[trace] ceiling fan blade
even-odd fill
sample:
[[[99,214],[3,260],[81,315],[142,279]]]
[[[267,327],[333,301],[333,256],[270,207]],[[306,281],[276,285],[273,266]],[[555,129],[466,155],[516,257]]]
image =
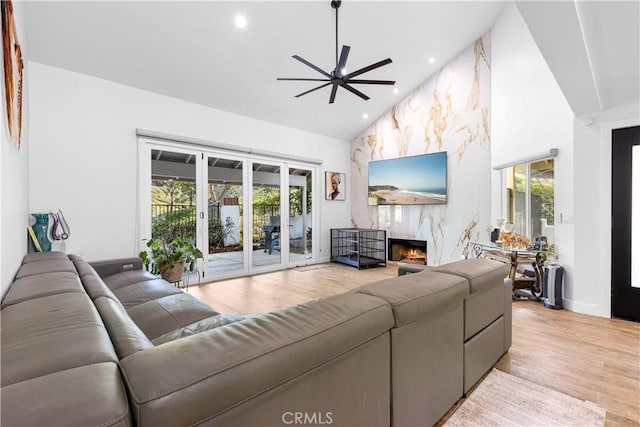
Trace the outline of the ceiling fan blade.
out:
[[[378,62],[374,64],[372,64],[368,66],[355,71],[344,76],[345,79],[349,79],[377,68],[381,67],[390,63],[393,61],[389,58],[386,59]]]
[[[325,81],[330,81],[330,79],[323,79],[303,78],[277,78],[277,80],[282,81]]]
[[[337,91],[338,85],[339,84],[334,84],[332,89],[329,101],[329,105],[330,104],[334,103]]]
[[[318,86],[314,88],[301,93],[295,96],[297,98],[320,89],[325,87],[331,84],[331,82],[329,82],[322,85]]]
[[[343,45],[339,61],[337,67],[337,71],[341,74],[342,74],[342,70],[344,70],[346,66],[347,59],[350,51],[350,46],[347,45]]]
[[[350,86],[346,83],[342,83],[341,86],[347,90],[360,97],[365,100],[371,99],[368,96],[361,92]]]
[[[345,81],[350,84],[366,84],[387,85],[395,85],[396,81],[384,80],[363,80],[357,79],[353,80],[349,79],[349,80]]]
[[[292,57],[297,60],[312,68],[330,79],[333,78],[332,75],[326,72],[320,68],[306,60],[301,57],[297,55],[293,55]]]

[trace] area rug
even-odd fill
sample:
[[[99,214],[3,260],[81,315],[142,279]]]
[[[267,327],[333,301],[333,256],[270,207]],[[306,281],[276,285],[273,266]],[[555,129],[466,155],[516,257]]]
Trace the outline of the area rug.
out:
[[[497,370],[493,369],[490,373],[443,425],[449,427],[492,426],[604,426],[606,411],[594,403],[577,399],[567,395]]]

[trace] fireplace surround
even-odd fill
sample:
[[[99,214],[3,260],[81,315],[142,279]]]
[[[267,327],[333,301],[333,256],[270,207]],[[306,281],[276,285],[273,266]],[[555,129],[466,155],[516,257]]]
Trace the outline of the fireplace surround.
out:
[[[425,240],[402,239],[396,238],[388,238],[388,260],[407,263],[427,265],[427,241]]]

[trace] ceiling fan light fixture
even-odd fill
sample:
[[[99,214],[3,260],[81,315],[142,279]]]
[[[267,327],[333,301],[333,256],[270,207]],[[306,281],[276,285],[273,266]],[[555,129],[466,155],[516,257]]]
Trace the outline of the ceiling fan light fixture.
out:
[[[293,55],[292,57],[318,72],[324,77],[322,78],[277,78],[277,80],[288,81],[311,81],[322,82],[320,85],[294,96],[297,98],[331,85],[331,91],[329,101],[330,104],[334,103],[338,87],[342,88],[365,100],[371,99],[368,96],[350,85],[355,84],[395,85],[395,81],[385,80],[358,79],[353,78],[393,62],[388,58],[347,74],[346,64],[351,47],[347,45],[343,45],[340,54],[338,54],[338,9],[341,4],[341,0],[331,0],[331,7],[335,9],[336,13],[336,67],[330,72],[326,71],[297,55]]]

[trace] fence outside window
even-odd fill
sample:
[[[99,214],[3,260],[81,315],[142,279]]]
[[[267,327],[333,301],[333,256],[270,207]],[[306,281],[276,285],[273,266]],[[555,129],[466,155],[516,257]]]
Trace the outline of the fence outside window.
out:
[[[168,240],[177,237],[182,237],[191,236],[195,244],[195,238],[197,217],[196,206],[187,204],[176,204],[170,205],[152,204],[152,237]],[[253,227],[253,242],[260,242],[263,238],[263,226],[270,224],[272,217],[279,217],[281,212],[279,205],[257,205],[253,207],[252,223]],[[219,204],[213,204],[209,206],[209,222],[210,226],[221,221]],[[240,218],[243,218],[242,207],[240,204]],[[241,230],[241,224],[238,225]]]

